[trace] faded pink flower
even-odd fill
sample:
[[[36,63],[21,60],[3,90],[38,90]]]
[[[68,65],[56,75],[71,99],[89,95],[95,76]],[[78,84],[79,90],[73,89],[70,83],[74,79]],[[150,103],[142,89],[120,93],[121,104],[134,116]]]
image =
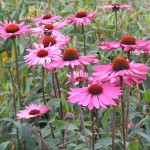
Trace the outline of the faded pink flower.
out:
[[[115,3],[113,4],[107,4],[102,6],[103,9],[111,8],[112,9],[115,11],[119,11],[117,10],[122,9],[130,10],[131,8],[131,6],[129,5],[123,5]]]
[[[74,82],[76,86],[77,85],[82,82],[86,80],[88,76],[88,73],[83,71],[84,70],[79,70],[81,71],[73,71]],[[72,82],[72,79],[70,74],[66,74],[66,75],[68,79],[68,82],[67,80],[66,84]]]
[[[14,36],[15,37],[19,35],[28,33],[30,31],[29,28],[31,26],[27,25],[22,24],[24,23],[17,24],[14,20],[13,22],[9,21],[9,22],[5,20],[4,23],[0,22],[0,37],[4,38],[5,39],[9,38]]]
[[[135,37],[128,35],[126,36],[124,36],[121,41],[117,42],[107,42],[101,45],[100,46],[101,49],[104,50],[111,50],[121,48],[123,48],[124,51],[132,51],[141,49],[146,46],[147,46],[148,42],[147,42],[144,40],[139,40],[139,41],[135,39]]]
[[[50,106],[43,106],[39,104],[38,105],[36,104],[31,103],[30,105],[29,103],[29,105],[25,107],[25,110],[21,110],[16,114],[17,118],[18,119],[22,119],[20,120],[35,118],[39,117],[45,114],[49,111],[50,111],[51,107],[50,109]]]
[[[34,67],[39,64],[41,64],[44,68],[46,65],[47,64],[48,64],[53,60],[60,58],[60,52],[61,52],[59,48],[58,47],[54,47],[54,46],[44,48],[44,45],[40,44],[38,44],[34,43],[35,49],[33,50],[28,49],[26,50],[30,53],[28,55],[24,56],[24,58],[26,62],[28,65],[28,67],[32,66]]]
[[[96,59],[96,55],[83,56],[79,56],[78,52],[73,48],[67,48],[64,53],[62,57],[63,58],[60,58],[52,62],[48,65],[47,64],[46,68],[63,68],[65,66],[71,66],[69,67],[73,68],[77,66],[81,66],[81,67],[84,71],[84,65],[90,65],[92,63],[96,63],[100,60]]]
[[[77,88],[72,88],[70,92],[67,92],[71,95],[68,98],[68,102],[73,103],[78,103],[78,105],[87,106],[88,106],[89,110],[95,109],[94,108],[94,107],[98,109],[101,107],[104,107],[102,108],[107,109],[107,105],[110,105],[117,106],[117,105],[114,100],[119,100],[119,96],[122,95],[122,89],[121,91],[120,87],[116,87],[115,84],[111,84],[93,83],[95,84],[91,84],[87,87]]]
[[[120,77],[122,76],[123,78],[124,83],[130,85],[130,84],[141,83],[146,79],[146,75],[147,73],[150,69],[150,67],[147,66],[143,64],[139,63],[134,63],[133,61],[129,63],[125,58],[121,57],[117,57],[112,64],[103,65],[99,65],[98,67],[93,70],[96,71],[92,74],[96,77],[95,78],[94,80],[102,81],[110,81],[110,83],[117,83]]]
[[[74,15],[70,17],[67,19],[69,23],[74,24],[74,23],[78,26],[82,26],[83,24],[87,24],[91,23],[91,22],[94,18],[96,16],[96,12],[91,13],[89,14],[88,12],[84,11],[79,11],[81,12],[77,12],[76,15]]]
[[[57,22],[53,24],[49,24],[51,23],[43,25],[35,28],[31,28],[31,30],[34,34],[36,36],[44,37],[45,35],[49,35],[55,37],[62,36],[63,35],[60,31],[59,33],[59,29],[63,28],[67,25],[67,21],[60,21],[62,22]]]
[[[48,47],[53,46],[61,48],[59,49],[64,49],[69,41],[70,41],[70,37],[67,35],[68,36],[60,35],[56,37],[48,36],[43,37],[40,41],[44,46],[44,47]]]
[[[62,18],[63,17],[52,14],[47,14],[43,15],[43,17],[39,17],[34,19],[35,25],[39,25],[40,23],[47,24],[48,24],[54,21],[58,20]]]

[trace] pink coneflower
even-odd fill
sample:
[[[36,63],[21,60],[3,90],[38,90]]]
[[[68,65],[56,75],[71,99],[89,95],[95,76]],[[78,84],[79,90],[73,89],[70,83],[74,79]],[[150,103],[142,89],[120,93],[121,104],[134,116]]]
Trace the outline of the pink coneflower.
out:
[[[18,119],[22,119],[20,120],[35,118],[39,117],[45,114],[49,111],[50,111],[51,107],[50,109],[50,106],[43,106],[39,104],[38,105],[36,104],[30,103],[32,104],[30,104],[24,108],[27,108],[25,110],[21,110],[16,114],[17,118]]]
[[[40,64],[44,67],[47,65],[45,64],[49,64],[52,60],[60,58],[60,49],[58,47],[54,47],[54,46],[44,48],[44,45],[40,44],[38,44],[34,43],[34,45],[36,49],[34,50],[27,49],[27,50],[29,53],[28,55],[24,56],[24,58],[26,62],[29,66],[28,67],[32,66],[34,67],[39,64]]]
[[[102,6],[103,10],[104,9],[110,8],[114,10],[112,11],[118,11],[119,9],[123,9],[130,10],[131,8],[131,6],[129,5],[123,5],[115,3],[116,4],[107,4]]]
[[[46,35],[54,36],[55,37],[62,36],[62,34],[63,33],[59,32],[59,29],[63,28],[67,25],[67,21],[63,21],[61,22],[57,22],[53,24],[46,24],[36,28],[31,28],[31,31],[35,34],[33,35],[42,37]]]
[[[84,65],[90,65],[92,63],[96,63],[100,60],[96,59],[96,55],[83,56],[79,56],[78,52],[73,48],[67,48],[64,52],[64,53],[62,57],[63,58],[60,58],[52,62],[48,65],[45,67],[50,68],[55,68],[55,67],[59,68],[63,68],[65,66],[71,66],[69,67],[74,68],[76,66],[81,66],[81,67],[84,71]]]
[[[74,71],[73,73],[74,81],[75,85],[77,85],[82,82],[86,80],[88,76],[88,73],[83,71],[84,70],[79,70],[81,71]],[[67,80],[66,84],[72,82],[71,74],[66,74],[66,75],[68,79],[68,82]]]
[[[17,24],[14,20],[13,22],[9,21],[9,22],[5,20],[4,23],[0,22],[0,37],[4,38],[5,39],[9,38],[14,36],[15,37],[19,35],[28,33],[29,31],[29,27],[31,26],[27,25],[22,24],[24,23]]]
[[[101,49],[104,50],[111,50],[121,48],[123,48],[124,51],[131,51],[138,50],[147,45],[148,44],[147,42],[143,40],[139,40],[139,41],[135,39],[135,37],[128,35],[126,36],[125,36],[120,40],[122,41],[116,42],[107,42],[101,45],[100,46]]]
[[[61,19],[61,16],[59,16],[51,14],[45,14],[43,17],[39,17],[34,19],[35,25],[38,25],[40,23],[47,24],[57,20]]]
[[[62,49],[64,49],[69,41],[70,41],[70,37],[67,35],[68,36],[60,35],[56,37],[48,36],[46,36],[42,39],[39,41],[45,46],[43,47],[48,47],[53,46],[58,47]]]
[[[150,67],[149,67],[145,65],[140,63],[128,62],[129,61],[122,57],[117,57],[112,64],[105,65],[101,65],[94,69],[95,72],[92,74],[95,76],[95,80],[100,80],[98,81],[104,80],[108,81],[109,79],[110,83],[113,83],[118,82],[119,77],[121,77],[122,75],[124,83],[128,84],[128,85],[136,83],[141,83],[142,81],[146,79],[147,70],[148,72],[150,69]]]
[[[91,23],[91,22],[94,18],[96,16],[96,12],[91,13],[89,14],[88,12],[84,11],[79,11],[81,12],[77,12],[77,14],[72,16],[67,19],[69,23],[74,24],[74,23],[78,26],[82,26],[83,24],[87,24]]]
[[[78,103],[80,105],[84,106],[88,106],[89,110],[95,109],[94,108],[94,107],[98,109],[101,107],[105,108],[106,109],[108,104],[109,105],[117,106],[114,100],[114,99],[118,100],[120,95],[122,95],[122,89],[121,91],[120,87],[115,87],[115,85],[113,84],[107,84],[93,83],[95,84],[91,84],[87,87],[77,88],[72,88],[70,92],[67,92],[71,95],[68,97],[68,101],[71,103]]]

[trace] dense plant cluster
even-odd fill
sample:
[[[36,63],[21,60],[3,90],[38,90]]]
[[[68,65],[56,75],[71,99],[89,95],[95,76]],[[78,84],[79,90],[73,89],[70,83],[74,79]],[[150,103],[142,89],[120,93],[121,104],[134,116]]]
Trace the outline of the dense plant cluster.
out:
[[[0,150],[56,150],[60,149],[75,150],[132,150],[146,150],[150,149],[150,107],[150,88],[149,84],[150,80],[149,74],[150,48],[149,30],[150,18],[149,14],[150,12],[147,1],[124,2],[115,0],[111,2],[94,0],[60,0],[56,1],[52,0],[1,0],[0,11],[0,82]]]

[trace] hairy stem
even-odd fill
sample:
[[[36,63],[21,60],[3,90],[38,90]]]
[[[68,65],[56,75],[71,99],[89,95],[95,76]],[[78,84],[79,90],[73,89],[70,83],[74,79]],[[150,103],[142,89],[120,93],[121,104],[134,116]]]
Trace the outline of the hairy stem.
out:
[[[80,111],[81,125],[82,128],[84,132],[84,138],[85,136],[86,143],[89,149],[89,144],[87,135],[84,123],[84,120],[81,106],[79,104],[78,107]],[[72,82],[72,87],[75,88],[74,77],[73,73],[73,69],[70,67],[71,76]]]
[[[92,133],[93,141],[91,142],[93,142],[92,146],[92,150],[95,150],[95,133],[94,126],[98,119],[98,111],[99,110],[95,109],[96,113],[96,117],[94,121],[92,123]]]
[[[124,150],[126,150],[126,138],[125,125],[125,112],[124,107],[125,107],[123,99],[123,95],[121,96],[122,104],[122,124],[123,136]],[[124,77],[120,76],[120,85],[122,88],[123,90],[123,78]]]
[[[21,95],[20,84],[19,73],[18,60],[18,53],[16,43],[16,38],[15,37],[11,38],[13,39],[14,49],[15,55],[15,59],[16,73],[17,82],[18,90],[18,94],[19,102],[19,106],[22,107]]]
[[[112,127],[112,150],[115,150],[115,132],[116,118],[116,108],[117,107],[113,106],[113,114]]]
[[[66,139],[68,127],[70,122],[68,120],[67,122],[64,134],[64,147],[66,150]]]
[[[115,35],[115,39],[117,39],[118,27],[118,22],[117,11],[115,11],[115,20],[116,28]]]
[[[54,68],[56,82],[57,85],[59,98],[61,98],[61,94],[59,82],[57,73],[55,69]],[[62,102],[60,100],[60,118],[63,119],[63,113]]]
[[[44,67],[42,67],[42,93],[45,106],[46,104],[45,94],[44,81]]]
[[[82,28],[84,39],[84,55],[86,55],[86,40],[85,37],[86,39],[85,34],[84,24],[82,24]]]

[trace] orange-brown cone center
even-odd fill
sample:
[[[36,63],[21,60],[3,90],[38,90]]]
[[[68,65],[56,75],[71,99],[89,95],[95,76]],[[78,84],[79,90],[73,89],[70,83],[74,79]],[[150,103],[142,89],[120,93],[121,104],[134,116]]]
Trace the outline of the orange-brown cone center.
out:
[[[50,19],[52,17],[51,14],[47,14],[43,16],[43,19]]]
[[[46,24],[45,27],[45,29],[51,30],[55,27],[51,24]]]
[[[40,113],[40,111],[36,109],[34,109],[30,111],[29,114],[30,115],[36,115]]]
[[[81,11],[77,13],[76,16],[78,18],[83,18],[87,16],[87,12],[85,11]]]
[[[103,92],[103,88],[98,84],[95,84],[91,85],[88,89],[89,93],[93,95],[98,95],[102,93]]]
[[[129,69],[130,65],[129,67],[129,63],[125,58],[121,57],[117,57],[114,61],[112,65],[112,67],[114,71],[118,71],[126,69]]]
[[[133,36],[127,35],[128,36],[124,36],[121,41],[121,44],[130,45],[135,45],[136,44],[136,40]]]
[[[63,56],[63,60],[66,61],[71,61],[75,60],[79,58],[78,52],[73,48],[67,48],[64,53]]]
[[[43,49],[43,50],[38,51],[37,56],[42,58],[43,57],[48,56],[48,51]]]
[[[19,31],[19,27],[15,24],[10,24],[12,25],[8,25],[5,30],[6,30],[7,33],[14,33],[18,31]]]
[[[51,36],[47,36],[43,39],[42,44],[45,46],[43,47],[48,47],[51,42],[51,46],[55,44],[56,44],[56,40],[52,37]]]

